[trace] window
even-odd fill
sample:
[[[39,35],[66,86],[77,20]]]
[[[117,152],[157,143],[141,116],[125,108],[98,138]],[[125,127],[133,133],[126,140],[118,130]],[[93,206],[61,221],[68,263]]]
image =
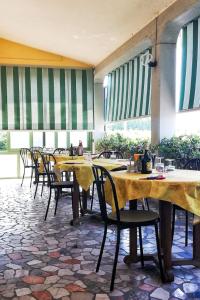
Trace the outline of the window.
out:
[[[142,118],[138,118],[130,120],[112,123],[107,124],[106,127],[106,132],[109,134],[115,133],[119,133],[125,136],[133,138],[150,138],[151,136],[151,118],[149,117],[146,117]]]
[[[43,132],[41,131],[33,131],[33,147],[37,147],[38,146],[43,147]]]
[[[10,145],[11,149],[30,148],[30,141],[29,137],[30,133],[26,131],[11,131],[10,134]]]
[[[45,133],[45,147],[48,148],[55,148],[55,132],[53,131],[48,131],[46,132]]]
[[[8,146],[8,136],[7,132],[1,132],[0,135],[0,151],[4,151],[7,150]]]
[[[65,131],[61,131],[59,132],[58,133],[58,147],[65,148],[67,147],[67,132]]]

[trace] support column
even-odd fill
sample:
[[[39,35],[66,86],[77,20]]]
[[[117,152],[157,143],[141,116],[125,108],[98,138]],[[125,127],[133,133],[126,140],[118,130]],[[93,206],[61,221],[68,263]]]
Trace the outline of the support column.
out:
[[[158,45],[157,46],[157,57],[158,65],[152,69],[152,90],[151,113],[151,139],[153,144],[159,143],[160,140],[165,137],[167,138],[172,137],[175,133],[176,106],[175,96],[176,74],[176,44],[163,43]]]
[[[93,139],[94,137],[94,142],[100,138],[104,135],[104,92],[103,83],[99,83],[99,82],[94,84],[94,132]],[[92,150],[95,151],[95,149]]]

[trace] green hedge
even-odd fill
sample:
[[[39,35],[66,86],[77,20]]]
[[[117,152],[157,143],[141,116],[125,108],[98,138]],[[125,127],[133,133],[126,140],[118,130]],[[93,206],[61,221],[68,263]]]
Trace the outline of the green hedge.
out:
[[[133,145],[135,152],[137,152],[144,149],[148,144],[151,151],[162,157],[166,158],[177,159],[182,159],[187,160],[196,157],[200,157],[200,136],[193,135],[187,136],[182,136],[162,139],[158,145],[154,145],[150,144],[150,140],[146,139],[133,139],[125,137],[120,134],[113,134],[111,135],[105,135],[102,139],[98,140],[96,146],[96,150],[99,152],[106,150],[110,150],[121,151],[125,158],[129,156],[130,149]]]

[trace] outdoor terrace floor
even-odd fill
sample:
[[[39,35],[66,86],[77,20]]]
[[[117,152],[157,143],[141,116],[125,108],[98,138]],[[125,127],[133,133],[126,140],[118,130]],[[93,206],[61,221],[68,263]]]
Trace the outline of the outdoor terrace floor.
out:
[[[171,299],[200,299],[200,270],[192,266],[178,267],[174,268],[175,280],[170,284],[161,284],[159,272],[152,262],[146,262],[144,270],[139,263],[130,266],[124,265],[123,258],[128,252],[128,231],[123,232],[115,283],[115,290],[109,294],[109,289],[115,244],[115,227],[110,227],[100,270],[96,275],[95,269],[103,233],[103,224],[93,218],[85,217],[81,225],[74,227],[70,226],[71,212],[71,198],[59,200],[57,215],[53,217],[54,205],[53,197],[47,221],[43,221],[48,197],[48,190],[45,186],[43,198],[39,196],[40,188],[35,200],[33,199],[34,187],[29,188],[29,180],[25,180],[22,188],[20,180],[0,180],[0,197],[1,201],[0,222],[0,299],[43,300],[57,299],[88,300],[94,299],[99,300],[113,299],[117,300],[130,299],[160,299],[164,300]],[[191,227],[189,245],[186,249],[184,245],[184,237],[183,216],[179,211],[179,219],[174,240],[173,252],[176,257],[185,257],[192,256],[191,239]],[[154,252],[155,248],[154,229],[150,227],[143,232],[144,240],[144,252]]]

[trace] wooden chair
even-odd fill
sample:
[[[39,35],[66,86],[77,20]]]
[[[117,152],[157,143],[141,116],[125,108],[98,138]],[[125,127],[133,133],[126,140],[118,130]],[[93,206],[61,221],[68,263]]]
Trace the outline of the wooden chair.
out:
[[[112,291],[114,287],[114,284],[118,257],[120,241],[120,236],[121,230],[129,228],[139,228],[139,239],[141,258],[141,262],[142,268],[144,265],[143,249],[142,240],[142,234],[141,227],[145,226],[154,225],[155,229],[157,248],[158,257],[161,279],[164,280],[162,261],[161,255],[159,235],[158,231],[159,215],[153,211],[137,210],[119,210],[117,196],[115,186],[111,176],[108,171],[104,168],[100,166],[94,165],[93,167],[93,171],[96,182],[100,208],[102,218],[104,222],[104,233],[99,256],[96,269],[97,273],[99,270],[104,248],[107,233],[107,229],[109,225],[115,225],[117,229],[117,240],[115,254],[110,287],[110,291]],[[105,178],[110,182],[112,190],[112,194],[114,202],[115,208],[115,213],[109,213],[107,209],[107,203],[106,205],[104,178]]]

